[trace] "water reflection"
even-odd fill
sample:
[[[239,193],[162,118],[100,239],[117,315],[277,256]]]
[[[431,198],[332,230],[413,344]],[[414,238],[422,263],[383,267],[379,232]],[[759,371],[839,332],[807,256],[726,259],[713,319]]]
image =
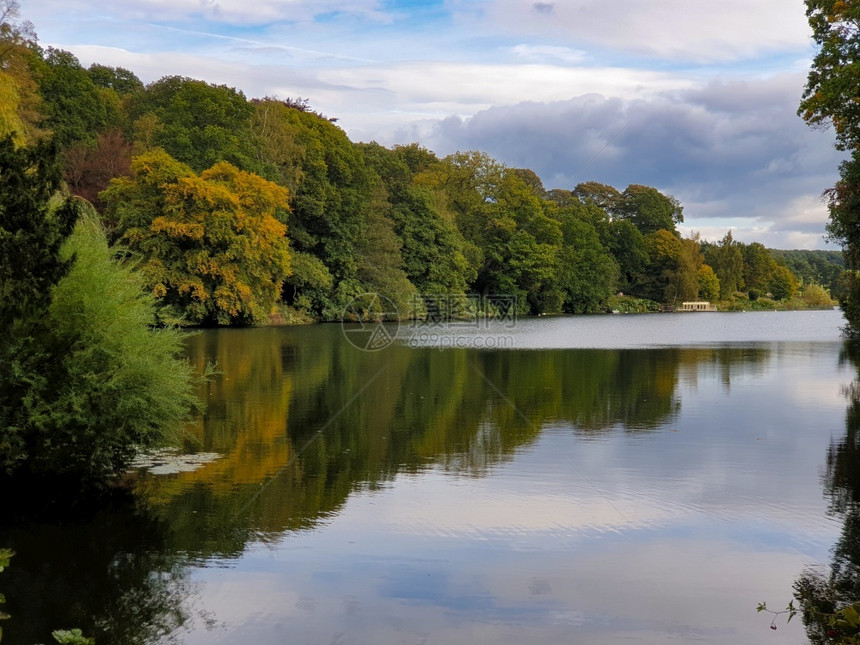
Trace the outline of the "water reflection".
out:
[[[189,580],[188,558],[168,546],[170,529],[166,522],[149,511],[133,496],[121,491],[107,495],[91,506],[76,505],[58,509],[17,508],[15,504],[6,504],[0,528],[3,544],[17,553],[1,578],[11,619],[4,622],[3,643],[26,645],[52,642],[51,630],[78,627],[102,645],[155,643],[165,635],[178,635],[184,626],[209,622],[209,617],[193,608],[194,587]]]
[[[803,611],[803,617],[809,639],[814,643],[842,642],[841,638],[857,637],[859,624],[856,620],[853,625],[837,627],[831,624],[830,617],[833,613],[860,600],[860,377],[844,389],[849,402],[846,414],[844,436],[838,440],[832,440],[827,452],[826,469],[823,480],[825,494],[828,499],[828,514],[842,520],[842,534],[833,549],[829,571],[811,569],[804,572],[795,583],[795,595]],[[846,343],[841,358],[841,362],[850,363],[860,375],[860,344]]]
[[[336,326],[309,329],[218,330],[195,336],[189,342],[189,355],[197,366],[216,361],[220,374],[206,385],[207,413],[191,431],[186,449],[221,453],[224,457],[197,470],[168,477],[141,477],[145,494],[173,526],[174,548],[200,555],[236,556],[248,540],[277,539],[284,531],[308,528],[336,512],[354,490],[382,487],[399,473],[415,473],[439,466],[464,476],[481,476],[532,443],[545,427],[563,425],[585,438],[613,431],[644,432],[670,422],[680,412],[679,382],[694,386],[700,373],[717,372],[726,387],[736,371],[747,373],[768,360],[767,346],[609,350],[503,351],[445,351],[392,347],[382,353],[365,353],[342,341]]]
[[[380,353],[360,352],[343,340],[337,325],[310,328],[207,331],[189,339],[188,356],[200,369],[214,361],[221,372],[200,391],[210,406],[188,433],[185,450],[222,455],[195,470],[167,475],[134,473],[138,496],[59,520],[17,515],[2,528],[2,542],[19,552],[0,581],[12,615],[3,644],[50,642],[49,629],[79,626],[103,645],[158,642],[168,633],[181,642],[317,642],[325,632],[336,642],[420,642],[432,633],[443,642],[605,642],[639,637],[642,642],[676,636],[748,643],[725,629],[713,599],[735,598],[741,576],[767,579],[774,559],[747,545],[764,533],[789,541],[818,540],[819,515],[798,518],[796,508],[816,507],[820,490],[796,476],[820,450],[821,437],[787,427],[794,417],[828,416],[833,404],[818,397],[809,410],[794,409],[790,390],[833,379],[832,345],[805,344],[540,351],[444,351],[393,346]],[[237,626],[236,633],[206,631],[214,618]],[[834,463],[845,460],[844,478],[858,472],[834,446]],[[781,507],[776,496],[788,486],[794,507]],[[205,601],[198,599],[197,583],[207,590]],[[703,588],[702,569],[714,573]],[[737,600],[743,612],[755,601]],[[349,628],[353,639],[335,640]],[[791,559],[786,581],[797,572]]]

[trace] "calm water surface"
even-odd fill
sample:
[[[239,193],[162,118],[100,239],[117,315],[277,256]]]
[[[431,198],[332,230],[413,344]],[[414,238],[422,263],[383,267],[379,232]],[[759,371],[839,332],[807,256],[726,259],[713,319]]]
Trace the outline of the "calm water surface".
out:
[[[855,525],[846,521],[846,500],[857,500],[860,460],[851,449],[857,415],[846,392],[859,371],[839,339],[838,311],[543,318],[478,327],[399,327],[394,344],[375,352],[359,351],[336,326],[208,331],[189,339],[188,354],[195,366],[215,361],[221,372],[201,392],[210,405],[185,442],[186,459],[164,458],[136,472],[138,499],[71,521],[8,520],[3,538],[19,553],[1,579],[12,618],[4,626],[4,644],[48,642],[50,628],[81,626],[99,643],[268,643],[375,644],[702,642],[707,643],[804,643],[800,620],[773,631],[755,608],[760,600],[781,608],[791,599],[793,582],[809,566],[827,566],[841,555],[835,546]]]

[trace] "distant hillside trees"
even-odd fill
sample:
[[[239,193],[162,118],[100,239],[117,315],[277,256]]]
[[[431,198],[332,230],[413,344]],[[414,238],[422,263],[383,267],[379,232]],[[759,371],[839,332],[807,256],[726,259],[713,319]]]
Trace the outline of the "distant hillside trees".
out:
[[[831,250],[780,250],[770,249],[769,252],[775,260],[786,265],[804,285],[813,284],[821,285],[836,295],[838,291],[838,279],[846,267],[843,251]]]

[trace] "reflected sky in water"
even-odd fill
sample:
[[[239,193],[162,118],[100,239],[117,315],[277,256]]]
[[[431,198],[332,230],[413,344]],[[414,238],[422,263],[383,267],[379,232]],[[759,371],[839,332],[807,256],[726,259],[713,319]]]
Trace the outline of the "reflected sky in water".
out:
[[[163,529],[137,552],[126,544],[112,557],[136,559],[157,551],[184,574],[184,619],[170,629],[179,643],[614,643],[618,642],[805,643],[799,620],[772,632],[755,607],[759,601],[782,607],[791,597],[792,583],[806,565],[827,562],[844,526],[828,509],[824,479],[829,446],[846,433],[846,386],[856,378],[857,368],[841,357],[837,312],[788,312],[781,314],[629,316],[519,320],[516,348],[507,350],[414,348],[400,341],[379,352],[363,352],[344,341],[338,325],[303,328],[206,331],[189,340],[189,355],[196,366],[217,360],[221,374],[201,392],[211,403],[205,417],[191,429],[185,450],[222,455],[196,470],[168,475],[137,474],[144,515]],[[717,330],[729,320],[741,342],[731,343]],[[106,627],[99,644],[113,642]],[[600,320],[612,337],[601,340]]]
[[[400,345],[445,348],[565,349],[579,348],[629,349],[662,346],[712,346],[723,343],[829,342],[838,337],[838,327],[845,323],[840,311],[817,311],[720,312],[716,315],[698,312],[673,315],[641,314],[570,316],[555,316],[499,321],[475,318],[454,323],[437,325],[420,322],[389,327]],[[349,334],[355,327],[347,327]]]

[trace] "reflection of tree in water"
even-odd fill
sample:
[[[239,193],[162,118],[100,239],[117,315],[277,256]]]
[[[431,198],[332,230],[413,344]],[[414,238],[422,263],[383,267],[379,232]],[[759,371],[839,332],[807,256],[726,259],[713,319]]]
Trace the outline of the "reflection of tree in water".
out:
[[[189,447],[224,456],[196,470],[158,477],[142,476],[138,482],[146,507],[123,495],[96,509],[73,508],[62,517],[36,515],[30,509],[4,510],[5,524],[0,526],[3,543],[18,553],[0,580],[13,619],[7,623],[3,644],[50,642],[50,629],[80,627],[100,645],[161,642],[167,634],[180,639],[184,627],[207,619],[195,610],[189,572],[201,557],[238,557],[249,542],[281,539],[285,531],[308,529],[336,513],[355,490],[384,487],[399,474],[440,467],[467,476],[481,476],[536,440],[546,426],[565,427],[584,437],[610,432],[652,431],[671,420],[680,408],[677,386],[681,375],[703,365],[729,370],[763,360],[767,356],[702,349],[628,350],[623,351],[493,352],[397,348],[375,353],[361,352],[343,342],[336,327],[306,329],[218,330],[191,338],[189,356],[199,366],[215,359],[221,373],[200,391],[210,404],[203,421],[189,429]]]
[[[839,643],[848,633],[856,633],[856,629],[848,628],[835,631],[830,619],[835,611],[860,601],[860,378],[844,389],[849,402],[846,414],[846,435],[839,441],[832,441],[827,453],[827,465],[823,480],[825,495],[829,498],[828,515],[841,516],[843,523],[842,533],[833,550],[833,558],[827,573],[814,570],[805,571],[795,583],[795,595],[799,602],[809,639],[814,643]],[[860,371],[860,345],[846,342],[841,359],[850,362]]]
[[[193,472],[167,477],[144,477],[141,483],[150,501],[170,521],[175,548],[203,555],[238,555],[249,540],[279,539],[284,531],[306,529],[337,512],[355,489],[383,487],[401,473],[416,473],[428,468],[444,468],[465,476],[481,476],[536,440],[546,426],[565,427],[582,436],[618,431],[651,431],[670,421],[680,408],[677,387],[682,370],[692,371],[704,364],[727,373],[764,360],[768,350],[703,349],[515,351],[444,351],[393,346],[383,352],[363,353],[343,341],[334,326],[309,329],[273,329],[204,333],[191,340],[191,360],[202,365],[216,358],[221,375],[207,385],[206,398],[213,402],[204,422],[192,429],[202,450],[220,452],[224,457]]]
[[[28,496],[27,508],[12,508],[5,504],[0,534],[4,545],[15,551],[10,567],[2,573],[2,583],[7,601],[5,608],[12,617],[4,623],[3,645],[29,645],[52,642],[51,630],[78,627],[100,645],[152,643],[169,634],[176,634],[192,619],[207,620],[203,615],[194,616],[190,605],[193,589],[189,579],[187,558],[167,549],[168,526],[148,512],[128,493],[115,493],[86,507],[76,502],[64,500],[47,510],[29,508],[33,496]],[[60,511],[67,503],[70,510]]]

